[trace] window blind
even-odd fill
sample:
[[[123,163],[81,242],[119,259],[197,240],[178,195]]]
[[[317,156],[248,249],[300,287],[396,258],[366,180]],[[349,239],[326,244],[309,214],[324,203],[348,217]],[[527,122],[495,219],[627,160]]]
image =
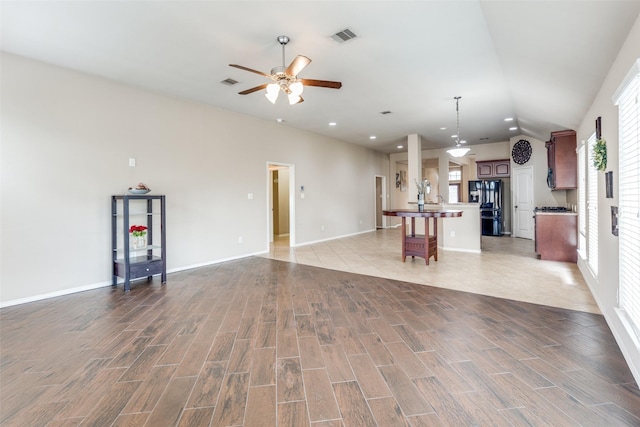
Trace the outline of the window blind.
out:
[[[637,335],[640,328],[640,72],[636,66],[635,75],[624,88],[616,102],[619,108],[619,214],[619,270],[620,274],[619,303],[633,325]]]
[[[587,258],[588,264],[594,276],[598,277],[598,193],[597,189],[598,179],[598,171],[593,165],[593,150],[596,140],[595,133],[588,139],[589,159],[587,170]]]

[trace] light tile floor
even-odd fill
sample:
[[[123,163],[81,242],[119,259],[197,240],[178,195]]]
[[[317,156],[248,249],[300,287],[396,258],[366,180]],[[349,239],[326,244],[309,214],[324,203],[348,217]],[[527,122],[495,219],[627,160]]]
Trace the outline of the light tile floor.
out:
[[[408,258],[404,264],[401,259],[401,232],[399,228],[388,228],[353,236],[293,248],[289,247],[288,237],[279,237],[270,247],[270,252],[262,256],[268,258],[366,275],[381,277],[444,288],[593,313],[601,313],[576,264],[571,263],[537,260],[533,241],[519,238],[482,236],[481,254],[439,250],[437,262],[430,260],[430,265],[426,266],[423,258]]]

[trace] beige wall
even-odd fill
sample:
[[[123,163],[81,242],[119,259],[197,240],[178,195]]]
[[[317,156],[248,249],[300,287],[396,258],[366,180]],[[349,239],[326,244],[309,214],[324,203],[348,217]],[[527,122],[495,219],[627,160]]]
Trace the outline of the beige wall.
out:
[[[267,161],[294,165],[296,188],[305,185],[305,199],[296,194],[295,213],[296,243],[301,244],[375,229],[374,175],[385,175],[389,169],[388,156],[364,148],[201,104],[154,93],[9,54],[2,53],[1,194],[2,212],[0,304],[15,303],[110,284],[110,195],[124,193],[129,186],[143,181],[157,194],[167,195],[167,243],[169,271],[174,271],[264,252],[268,249]],[[136,158],[137,167],[128,167],[128,158]]]

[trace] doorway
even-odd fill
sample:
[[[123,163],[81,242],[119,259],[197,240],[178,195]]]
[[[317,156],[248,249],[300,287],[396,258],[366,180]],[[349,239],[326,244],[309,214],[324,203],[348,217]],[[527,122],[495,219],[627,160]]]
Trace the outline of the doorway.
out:
[[[528,239],[534,239],[534,230],[533,223],[534,207],[533,170],[531,166],[513,168],[512,173],[513,185],[513,196],[514,224],[513,228],[514,232],[514,237],[518,237]]]
[[[386,177],[381,175],[375,175],[375,223],[376,229],[386,228],[386,217],[384,217],[382,213],[386,208]]]
[[[295,246],[295,197],[294,166],[287,164],[267,162],[267,209],[268,231],[267,242],[268,246],[291,247]]]

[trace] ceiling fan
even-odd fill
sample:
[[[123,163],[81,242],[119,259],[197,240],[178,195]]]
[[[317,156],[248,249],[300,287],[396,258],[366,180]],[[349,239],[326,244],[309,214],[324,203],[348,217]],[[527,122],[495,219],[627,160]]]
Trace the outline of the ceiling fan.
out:
[[[296,56],[288,67],[285,67],[285,46],[290,40],[289,36],[280,35],[276,40],[282,45],[282,65],[273,68],[269,74],[239,65],[235,64],[228,64],[232,67],[259,74],[271,79],[274,82],[267,84],[267,83],[239,92],[243,96],[266,88],[266,96],[270,102],[275,104],[280,90],[284,91],[288,96],[291,105],[305,101],[301,96],[304,86],[313,86],[337,89],[341,88],[342,82],[298,78],[297,75],[312,61],[309,58],[301,55]]]

